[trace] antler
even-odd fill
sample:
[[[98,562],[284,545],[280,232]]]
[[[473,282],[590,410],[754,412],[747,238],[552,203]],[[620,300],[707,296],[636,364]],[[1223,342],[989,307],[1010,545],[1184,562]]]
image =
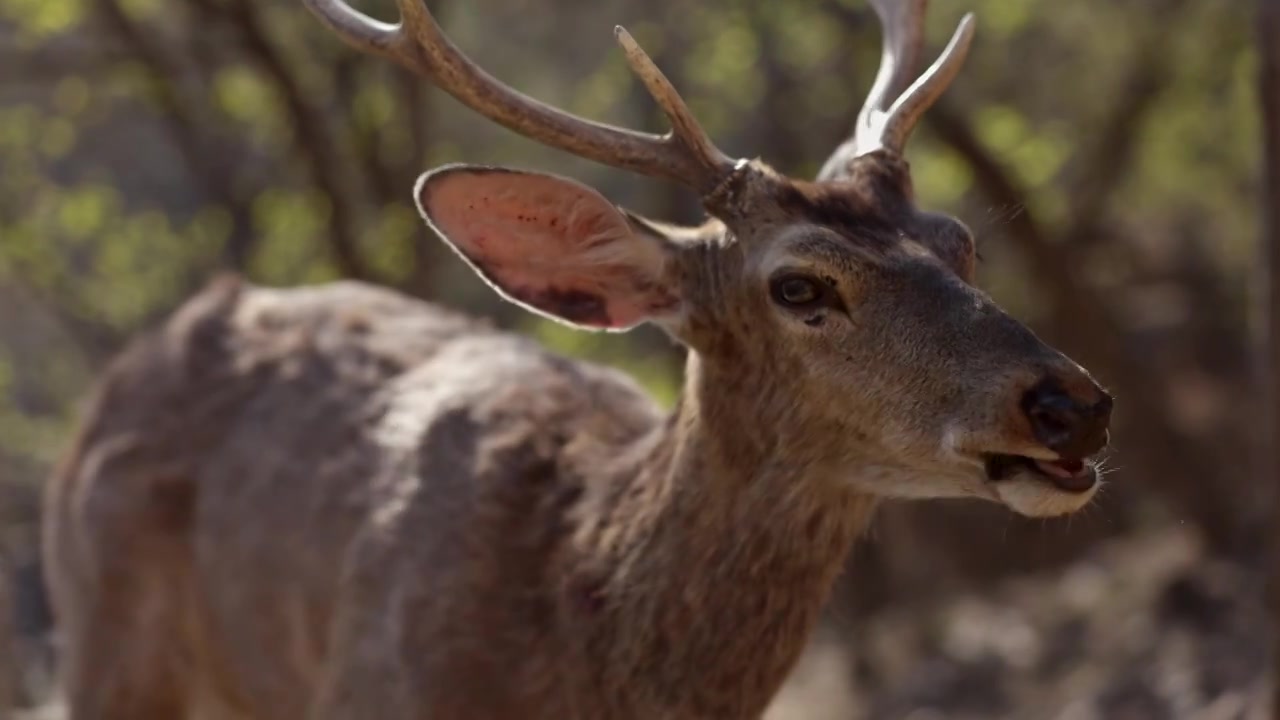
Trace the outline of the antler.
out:
[[[950,85],[965,60],[973,36],[974,18],[972,12],[964,16],[947,46],[935,62],[921,75],[911,82],[922,48],[924,22],[928,0],[869,0],[882,25],[884,36],[881,63],[872,88],[859,114],[853,137],[840,146],[827,161],[819,176],[819,180],[832,180],[844,174],[850,159],[880,149],[901,155],[912,131],[924,113]]]
[[[341,0],[303,0],[304,4],[341,38],[358,49],[384,55],[423,75],[470,108],[513,131],[550,146],[615,167],[682,183],[705,195],[719,185],[735,166],[735,162],[715,147],[672,85],[625,29],[618,27],[614,31],[630,66],[668,118],[674,130],[662,137],[588,120],[547,105],[514,90],[485,72],[465,55],[447,38],[422,0],[397,0],[402,21],[396,25],[379,22],[353,9]]]

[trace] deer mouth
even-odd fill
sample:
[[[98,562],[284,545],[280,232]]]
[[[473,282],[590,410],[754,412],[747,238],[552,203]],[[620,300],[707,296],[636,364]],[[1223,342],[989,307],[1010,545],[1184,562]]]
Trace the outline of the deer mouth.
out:
[[[1062,459],[1055,461],[1046,461],[1018,455],[991,454],[986,457],[985,466],[987,476],[990,481],[997,482],[1021,475],[1029,475],[1048,483],[1063,491],[1073,493],[1083,493],[1092,489],[1097,481],[1097,473],[1094,465],[1089,459]]]

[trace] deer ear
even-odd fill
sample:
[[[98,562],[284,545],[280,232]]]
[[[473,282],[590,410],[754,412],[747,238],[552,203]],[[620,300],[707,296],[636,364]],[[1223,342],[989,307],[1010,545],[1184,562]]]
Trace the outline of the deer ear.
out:
[[[674,245],[661,235],[629,221],[623,212],[591,188],[574,181],[550,175],[499,168],[453,165],[423,174],[414,192],[423,217],[481,276],[507,298],[536,312],[568,323],[593,329],[624,330],[648,320],[660,320],[677,314],[680,305],[674,263]]]

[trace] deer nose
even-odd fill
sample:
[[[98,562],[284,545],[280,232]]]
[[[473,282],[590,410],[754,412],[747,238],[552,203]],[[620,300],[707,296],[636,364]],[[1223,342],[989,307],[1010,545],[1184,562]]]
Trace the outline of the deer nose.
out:
[[[1096,453],[1107,445],[1109,424],[1113,401],[1110,395],[1096,386],[1091,387],[1090,399],[1075,398],[1056,381],[1046,379],[1024,393],[1021,405],[1037,440],[1066,459],[1080,459]]]

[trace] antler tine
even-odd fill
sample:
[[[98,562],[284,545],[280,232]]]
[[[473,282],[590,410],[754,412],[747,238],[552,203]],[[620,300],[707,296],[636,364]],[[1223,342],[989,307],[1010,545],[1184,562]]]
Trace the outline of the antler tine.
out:
[[[734,168],[734,162],[715,147],[668,80],[626,31],[619,27],[614,31],[630,65],[672,123],[673,132],[660,136],[592,121],[544,104],[502,83],[475,64],[450,41],[421,0],[397,0],[402,22],[392,25],[371,18],[339,0],[303,0],[304,4],[330,29],[357,49],[383,55],[424,76],[470,108],[513,131],[547,145],[615,167],[684,184],[705,195],[717,187]]]
[[[973,13],[968,13],[963,17],[950,41],[938,58],[916,81],[901,94],[888,111],[881,132],[881,144],[886,148],[901,154],[911,133],[927,109],[933,105],[951,83],[959,72],[967,55],[973,37],[975,22]]]
[[[927,8],[927,0],[869,0],[881,24],[883,35],[881,61],[874,81],[858,117],[856,129],[859,133],[875,124],[875,116],[886,112],[898,96],[912,81],[915,69],[918,65],[923,43],[923,21]]]
[[[947,46],[933,64],[912,83],[923,45],[923,32],[928,0],[870,0],[882,26],[884,37],[881,63],[871,90],[859,114],[853,137],[838,148],[823,166],[819,180],[830,180],[843,176],[853,158],[881,149],[902,155],[910,135],[924,113],[941,95],[957,75],[967,55],[974,32],[974,15],[970,13],[964,16]]]
[[[674,87],[649,56],[622,26],[615,26],[615,36],[623,50],[631,70],[641,81],[671,123],[672,131],[665,142],[678,142],[689,150],[694,158],[701,162],[706,169],[720,171],[734,166],[735,162],[716,147]]]

